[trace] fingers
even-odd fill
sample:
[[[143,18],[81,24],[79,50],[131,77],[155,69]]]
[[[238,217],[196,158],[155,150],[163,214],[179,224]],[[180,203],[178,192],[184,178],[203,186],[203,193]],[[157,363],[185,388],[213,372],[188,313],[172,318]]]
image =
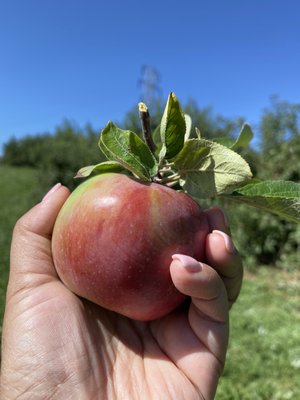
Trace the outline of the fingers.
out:
[[[180,366],[187,375],[189,379],[199,386],[199,382],[210,382],[206,389],[210,392],[204,398],[212,398],[211,394],[215,384],[221,374],[225,361],[228,342],[229,327],[228,318],[228,306],[226,290],[220,277],[214,269],[205,264],[198,262],[191,257],[180,255],[174,255],[170,270],[173,282],[177,289],[184,294],[191,297],[191,303],[188,316],[191,329],[194,334],[200,342],[198,345],[198,356],[192,355],[180,358]],[[182,340],[182,344],[188,348],[194,340],[186,333]],[[194,365],[191,369],[191,356],[193,360]]]
[[[17,221],[14,229],[11,248],[11,262],[9,282],[9,291],[16,291],[26,287],[31,287],[35,285],[50,276],[56,277],[56,275],[52,260],[50,239],[55,221],[59,211],[70,193],[67,188],[57,183],[48,193],[41,202],[30,210]]]
[[[228,336],[227,328],[228,320],[228,307],[226,291],[221,279],[215,270],[207,265],[199,262],[190,257],[182,255],[174,255],[170,270],[174,285],[182,293],[192,298],[192,303],[190,309],[189,316],[191,327],[199,338],[212,352],[220,362],[224,362]]]
[[[14,234],[18,235],[27,233],[34,234],[44,237],[48,239],[51,235],[56,218],[60,209],[70,193],[67,188],[58,183],[46,194],[40,203],[39,203],[20,218],[17,222],[15,228]]]
[[[195,307],[197,312],[201,311],[201,316],[209,319],[218,323],[226,323],[228,319],[228,309],[226,291],[221,279],[216,271],[212,268],[204,263],[200,263],[191,257],[185,255],[177,254],[173,256],[173,261],[170,268],[171,275],[174,284],[180,292],[192,298],[192,302]]]
[[[227,217],[224,211],[219,207],[215,206],[208,209],[204,211],[207,217],[208,223],[209,223],[210,231],[217,230],[223,231],[224,232],[230,235],[230,231]]]
[[[211,231],[206,240],[206,259],[208,264],[214,267],[221,277],[225,285],[227,292],[229,304],[232,305],[240,293],[242,283],[243,273],[242,260],[231,239],[226,216],[220,208],[215,207],[206,211]]]

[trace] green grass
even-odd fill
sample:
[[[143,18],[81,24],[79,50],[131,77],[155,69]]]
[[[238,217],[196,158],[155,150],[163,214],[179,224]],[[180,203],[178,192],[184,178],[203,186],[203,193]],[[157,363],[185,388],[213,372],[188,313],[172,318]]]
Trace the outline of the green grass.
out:
[[[5,301],[5,294],[9,270],[9,257],[10,245],[13,228],[17,219],[33,205],[39,200],[40,193],[37,175],[36,171],[28,168],[16,168],[1,166],[0,169],[0,321],[2,321]],[[0,324],[1,329],[2,324]]]
[[[255,275],[246,274],[242,292],[231,312],[231,335],[226,367],[217,392],[216,400],[238,400],[243,399],[267,400],[300,399],[300,275],[299,271],[289,273],[279,270],[261,267]]]
[[[226,367],[219,386],[216,400],[271,400],[300,399],[300,272],[287,272],[276,269],[258,268],[256,274],[246,274],[242,292],[231,312],[231,335]],[[0,321],[2,321],[5,299],[5,292],[8,276],[9,252],[12,230],[17,219],[28,209],[40,199],[43,191],[35,170],[12,168],[1,166],[0,171],[0,278]]]

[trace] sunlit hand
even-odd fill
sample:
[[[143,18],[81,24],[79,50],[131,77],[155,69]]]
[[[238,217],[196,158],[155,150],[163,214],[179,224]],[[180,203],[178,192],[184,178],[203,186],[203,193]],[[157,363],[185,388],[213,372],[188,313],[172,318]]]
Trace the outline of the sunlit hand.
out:
[[[222,212],[217,208],[206,211],[212,229],[216,231],[207,236],[207,264],[200,264],[190,257],[176,255],[170,267],[172,279],[177,289],[191,297],[191,302],[165,317],[148,323],[137,322],[101,308],[76,296],[65,287],[58,278],[52,261],[50,240],[55,219],[69,192],[65,187],[57,185],[46,198],[27,213],[17,222],[14,232],[11,251],[11,265],[3,330],[1,382],[1,399],[75,399],[90,400],[179,399],[212,399],[224,365],[228,339],[228,305],[237,298],[240,289],[242,270],[240,258],[226,232],[227,228]]]

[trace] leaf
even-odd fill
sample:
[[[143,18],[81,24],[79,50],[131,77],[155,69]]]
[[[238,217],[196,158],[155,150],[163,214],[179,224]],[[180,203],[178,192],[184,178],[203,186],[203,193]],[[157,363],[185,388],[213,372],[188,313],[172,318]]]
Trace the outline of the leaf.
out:
[[[198,139],[201,139],[201,135],[202,137],[200,129],[196,127],[195,128],[196,135]]]
[[[246,123],[245,123],[242,128],[237,139],[230,148],[235,151],[239,151],[248,147],[249,144],[253,137],[254,136],[250,126]]]
[[[248,147],[249,144],[253,137],[254,136],[250,126],[246,123],[245,123],[242,128],[237,139],[234,141],[229,138],[225,136],[214,138],[214,142],[216,142],[222,145],[227,147],[236,152],[239,152],[244,149]]]
[[[116,126],[110,121],[104,129],[102,130],[98,144],[101,150],[108,159],[108,160],[117,162],[136,176],[142,180],[146,181],[150,181],[152,176],[156,176],[158,169],[158,165],[153,155],[147,146],[139,136],[128,130],[122,130]]]
[[[155,155],[158,160],[159,164],[160,164],[163,159],[165,158],[166,150],[166,146],[162,143],[161,139],[160,130],[160,123],[154,130],[152,134],[152,137],[154,142],[156,146]]]
[[[264,181],[256,183],[250,183],[232,193],[231,199],[243,202],[255,207],[274,213],[284,218],[300,223],[300,183],[289,181]]]
[[[152,137],[154,142],[157,147],[161,146],[161,142],[162,144],[161,140],[160,131],[160,124],[153,130],[152,135]]]
[[[191,117],[187,114],[184,114],[185,121],[186,127],[185,135],[184,139],[185,141],[189,139],[191,134],[192,125],[192,121]]]
[[[226,147],[231,148],[233,145],[233,140],[232,140],[229,138],[225,136],[220,136],[222,137],[217,137],[213,139],[213,141],[222,145]]]
[[[220,194],[229,193],[251,178],[252,175],[248,164],[240,155],[229,149],[217,143],[203,139],[190,139],[185,143],[183,148],[174,161],[175,168],[181,177],[180,183],[184,190],[193,197],[198,198],[202,198],[213,197]]]
[[[179,103],[174,93],[170,93],[163,115],[161,122],[161,127],[160,131],[162,144],[165,144],[167,150],[166,153],[166,158],[171,159],[177,155],[182,148],[184,143],[184,139],[186,131],[186,124],[184,115],[182,111]]]
[[[164,143],[159,150],[158,159],[159,159],[159,163],[160,165],[165,158],[167,149]]]
[[[93,172],[101,173],[110,172],[120,172],[124,169],[123,168],[118,162],[112,161],[106,161],[98,164],[82,167],[77,173],[74,178],[83,178],[87,177]]]

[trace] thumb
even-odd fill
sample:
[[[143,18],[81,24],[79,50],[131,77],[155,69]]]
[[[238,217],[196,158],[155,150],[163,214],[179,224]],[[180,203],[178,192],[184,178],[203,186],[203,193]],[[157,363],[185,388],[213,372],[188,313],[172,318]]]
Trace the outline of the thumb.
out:
[[[15,226],[12,239],[10,263],[10,271],[8,287],[8,296],[24,289],[35,287],[52,278],[56,278],[56,274],[52,259],[51,250],[51,238],[54,224],[59,211],[70,193],[68,189],[60,184],[57,184],[49,191],[40,203],[35,206],[19,219]]]

